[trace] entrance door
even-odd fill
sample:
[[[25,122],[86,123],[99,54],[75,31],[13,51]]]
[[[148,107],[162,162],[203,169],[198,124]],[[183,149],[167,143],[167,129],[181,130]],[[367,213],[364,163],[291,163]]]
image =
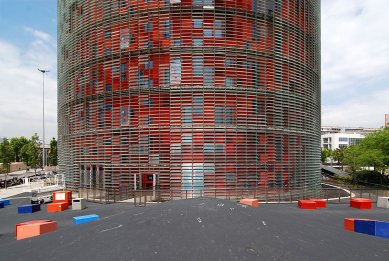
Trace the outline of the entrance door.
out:
[[[182,192],[193,197],[199,197],[202,195],[204,188],[204,171],[203,164],[199,163],[197,164],[182,164]]]
[[[142,188],[145,190],[149,190],[153,189],[154,180],[153,178],[153,174],[143,174],[142,177],[143,175]]]
[[[141,173],[143,174],[134,174],[134,189],[137,190],[152,190],[156,185],[157,174]]]

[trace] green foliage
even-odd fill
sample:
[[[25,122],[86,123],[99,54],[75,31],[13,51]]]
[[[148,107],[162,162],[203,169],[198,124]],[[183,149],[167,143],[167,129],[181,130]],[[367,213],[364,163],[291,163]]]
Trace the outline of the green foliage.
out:
[[[348,175],[346,176],[342,176],[338,174],[334,174],[333,178],[337,183],[347,185],[353,184],[353,181],[352,176]]]
[[[345,156],[345,153],[346,147],[340,147],[333,151],[332,155],[335,161],[337,161],[337,163],[341,163],[342,165],[342,171],[343,169],[343,164]]]
[[[28,153],[29,143],[30,141],[22,147],[19,152],[20,160],[26,164],[28,166],[30,166],[29,162],[29,157]]]
[[[345,147],[340,147],[342,148],[339,148],[335,150],[334,149],[332,156],[335,158],[333,159],[339,163],[343,161],[344,159],[344,153],[346,149]]]
[[[344,155],[344,160],[343,158],[344,163],[350,166],[351,172],[355,172],[356,171],[361,167],[364,165],[362,163],[361,165],[361,160],[359,158],[362,153],[361,149],[360,147],[356,145],[352,145],[345,150]]]
[[[39,158],[40,149],[38,141],[40,137],[36,134],[34,134],[27,144],[26,144],[21,148],[20,152],[21,158],[26,164],[27,165],[35,169],[39,166],[40,162],[40,156]]]
[[[11,138],[11,142],[10,143],[12,149],[13,155],[13,159],[14,157],[15,162],[19,162],[21,159],[20,151],[23,146],[29,142],[30,141],[26,138],[22,136],[23,137],[17,137]]]
[[[55,138],[53,138],[50,142],[50,149],[48,155],[48,164],[51,166],[57,166],[57,142]]]
[[[344,152],[344,163],[348,164],[351,168],[352,172],[355,172],[363,167],[373,167],[375,172],[376,171],[383,173],[389,166],[389,127],[384,129],[370,134],[364,139],[362,139],[360,144],[348,147]]]
[[[382,151],[383,154],[388,155],[389,155],[389,127],[388,127],[373,133],[368,134],[366,139],[361,140],[361,146],[372,148],[375,148],[381,151]]]
[[[377,184],[389,186],[389,177],[382,174],[382,173],[375,171],[366,170],[362,170],[354,173],[353,172],[352,178],[354,182],[356,182],[360,183],[360,182],[372,184]]]
[[[327,159],[331,156],[332,156],[332,150],[323,148],[321,150],[321,162],[324,163],[325,163]]]
[[[2,164],[3,172],[5,169],[5,173],[8,173],[10,169],[10,165],[13,160],[13,155],[11,146],[9,140],[6,138],[4,138],[2,142],[0,144],[0,161]]]
[[[35,134],[29,139],[22,137],[15,137],[10,140],[4,138],[0,144],[0,163],[2,163],[2,167],[0,167],[0,172],[9,172],[10,164],[13,161],[22,161],[28,166],[35,169],[41,165],[41,150],[39,144],[39,135]],[[57,165],[57,142],[54,137],[50,144],[50,149],[48,159],[50,165]]]

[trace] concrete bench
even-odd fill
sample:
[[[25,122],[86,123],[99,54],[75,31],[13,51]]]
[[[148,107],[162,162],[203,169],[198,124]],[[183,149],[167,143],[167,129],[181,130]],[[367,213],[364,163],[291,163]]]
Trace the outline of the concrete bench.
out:
[[[344,221],[344,229],[350,231],[365,234],[389,239],[389,222],[380,221],[368,219],[350,218],[345,218]]]
[[[309,199],[310,201],[314,201],[316,204],[316,208],[326,208],[326,200],[324,199]]]
[[[64,203],[52,203],[47,205],[47,212],[61,212],[67,209],[68,209],[68,203],[62,202]]]
[[[377,203],[377,207],[382,208],[389,208],[389,197],[378,197]]]
[[[53,203],[67,203],[68,205],[68,206],[72,204],[72,191],[56,191],[58,192],[53,192]]]
[[[355,219],[354,222],[354,232],[371,235],[375,236],[375,222],[374,220],[360,219]]]
[[[100,217],[98,215],[94,214],[90,214],[90,215],[81,216],[73,217],[73,223],[77,225],[89,222],[96,220],[100,220]]]
[[[0,198],[0,202],[1,202],[5,205],[3,206],[7,206],[11,204],[11,201],[8,199],[6,199]]]
[[[298,208],[310,210],[315,210],[317,207],[317,203],[315,201],[309,200],[299,200],[298,203]]]
[[[86,208],[86,200],[83,198],[76,198],[72,200],[72,210],[81,210]]]
[[[371,199],[361,198],[352,198],[350,201],[350,207],[353,208],[362,209],[360,210],[367,209],[371,209],[372,207],[372,201]]]
[[[57,223],[56,221],[48,220],[33,220],[26,222],[20,223],[16,225],[16,236],[17,240],[38,236],[47,233],[51,232],[56,231],[57,227]]]
[[[377,221],[376,220],[375,236],[380,237],[386,238],[389,239],[389,222]]]
[[[242,204],[254,207],[259,207],[259,201],[258,199],[254,199],[244,198],[246,199],[241,199],[240,202]]]
[[[31,205],[26,205],[18,206],[18,214],[31,213],[33,213],[41,210],[40,205],[41,204],[33,204]]]
[[[354,225],[355,219],[353,218],[345,218],[344,221],[344,229],[350,231],[354,232]]]

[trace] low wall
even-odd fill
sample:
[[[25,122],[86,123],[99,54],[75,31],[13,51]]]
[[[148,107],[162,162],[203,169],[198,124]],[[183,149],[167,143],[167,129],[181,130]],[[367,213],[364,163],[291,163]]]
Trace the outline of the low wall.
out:
[[[27,170],[27,167],[25,163],[23,162],[12,162],[10,168],[10,172],[20,171],[25,170]],[[0,167],[2,167],[2,163],[0,163]]]

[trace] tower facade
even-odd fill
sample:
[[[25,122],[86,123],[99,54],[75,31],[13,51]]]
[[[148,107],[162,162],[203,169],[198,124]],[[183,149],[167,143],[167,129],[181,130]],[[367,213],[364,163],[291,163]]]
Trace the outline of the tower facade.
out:
[[[66,175],[67,185],[71,188],[83,187],[101,189],[148,189],[154,186],[177,193],[229,195],[241,190],[254,191],[258,195],[280,190],[292,197],[316,193],[320,185],[320,0],[95,0],[58,0],[58,104],[60,172]]]

